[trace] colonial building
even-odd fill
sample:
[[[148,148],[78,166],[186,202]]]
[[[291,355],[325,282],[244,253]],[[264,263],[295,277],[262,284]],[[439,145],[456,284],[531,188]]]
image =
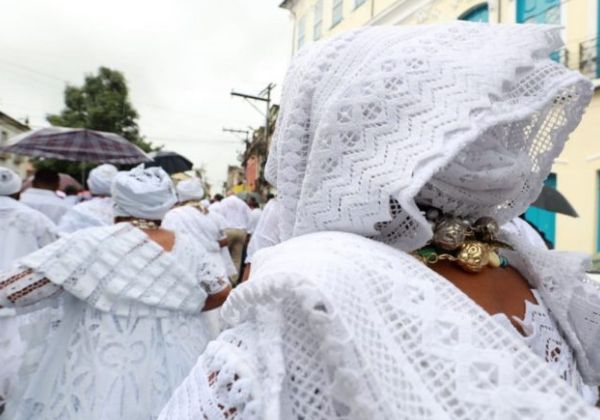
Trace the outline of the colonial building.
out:
[[[0,111],[0,147],[6,146],[11,144],[11,138],[17,135],[30,130],[29,126],[20,122],[4,113]],[[32,167],[29,160],[24,157],[11,154],[0,153],[0,166],[6,167],[18,173],[23,178],[30,174]]]
[[[349,29],[366,25],[409,25],[445,22],[458,19],[496,23],[546,23],[562,25],[565,47],[553,54],[553,58],[574,69],[579,70],[591,79],[596,87],[600,87],[600,61],[598,39],[599,28],[598,0],[492,0],[488,2],[477,0],[284,0],[280,6],[290,11],[294,22],[293,45],[294,52],[306,44]],[[585,116],[577,130],[573,133],[562,154],[555,162],[552,174],[547,181],[548,185],[559,189],[577,210],[579,217],[573,218],[537,210],[530,210],[527,215],[559,249],[592,253],[600,251],[600,94],[597,90]]]

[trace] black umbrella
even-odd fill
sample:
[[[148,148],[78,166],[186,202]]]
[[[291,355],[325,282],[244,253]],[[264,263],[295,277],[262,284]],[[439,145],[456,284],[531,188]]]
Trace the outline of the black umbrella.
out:
[[[153,161],[145,165],[148,167],[151,166],[158,166],[164,169],[169,174],[173,174],[187,171],[192,169],[193,163],[183,156],[175,152],[169,151],[159,151],[150,153],[149,155]]]
[[[578,213],[576,211],[564,196],[559,191],[554,188],[544,186],[539,196],[531,205],[535,207],[543,209],[552,212],[563,214],[574,217],[578,217]]]

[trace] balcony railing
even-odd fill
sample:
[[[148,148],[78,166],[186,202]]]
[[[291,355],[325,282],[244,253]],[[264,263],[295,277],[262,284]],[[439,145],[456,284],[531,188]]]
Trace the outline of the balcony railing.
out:
[[[580,43],[579,49],[580,57],[579,68],[581,73],[591,78],[598,78],[600,75],[600,68],[598,60],[599,59],[598,52],[598,38],[593,38]]]

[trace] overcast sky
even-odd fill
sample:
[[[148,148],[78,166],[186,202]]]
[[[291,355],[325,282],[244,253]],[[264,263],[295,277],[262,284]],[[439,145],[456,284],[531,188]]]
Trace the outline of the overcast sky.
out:
[[[208,179],[217,187],[226,179],[226,165],[238,163],[237,155],[244,147],[235,135],[221,132],[223,127],[242,128],[262,125],[263,117],[243,99],[229,97],[232,89],[257,95],[270,81],[277,84],[275,95],[278,100],[282,80],[291,55],[292,24],[287,11],[278,8],[279,0],[36,0],[0,0],[0,110],[20,120],[27,116],[33,126],[46,125],[45,114],[59,112],[63,105],[63,91],[66,83],[78,85],[82,83],[84,74],[96,71],[99,66],[105,66],[122,71],[128,80],[131,100],[140,115],[139,124],[142,132],[149,140],[186,155],[197,165],[204,165],[208,172]]]

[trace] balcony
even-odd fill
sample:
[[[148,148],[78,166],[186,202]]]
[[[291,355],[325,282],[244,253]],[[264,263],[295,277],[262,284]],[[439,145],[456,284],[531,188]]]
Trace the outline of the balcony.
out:
[[[579,66],[580,72],[586,76],[594,79],[600,77],[600,66],[598,62],[598,38],[593,38],[580,43],[579,50],[580,57]]]

